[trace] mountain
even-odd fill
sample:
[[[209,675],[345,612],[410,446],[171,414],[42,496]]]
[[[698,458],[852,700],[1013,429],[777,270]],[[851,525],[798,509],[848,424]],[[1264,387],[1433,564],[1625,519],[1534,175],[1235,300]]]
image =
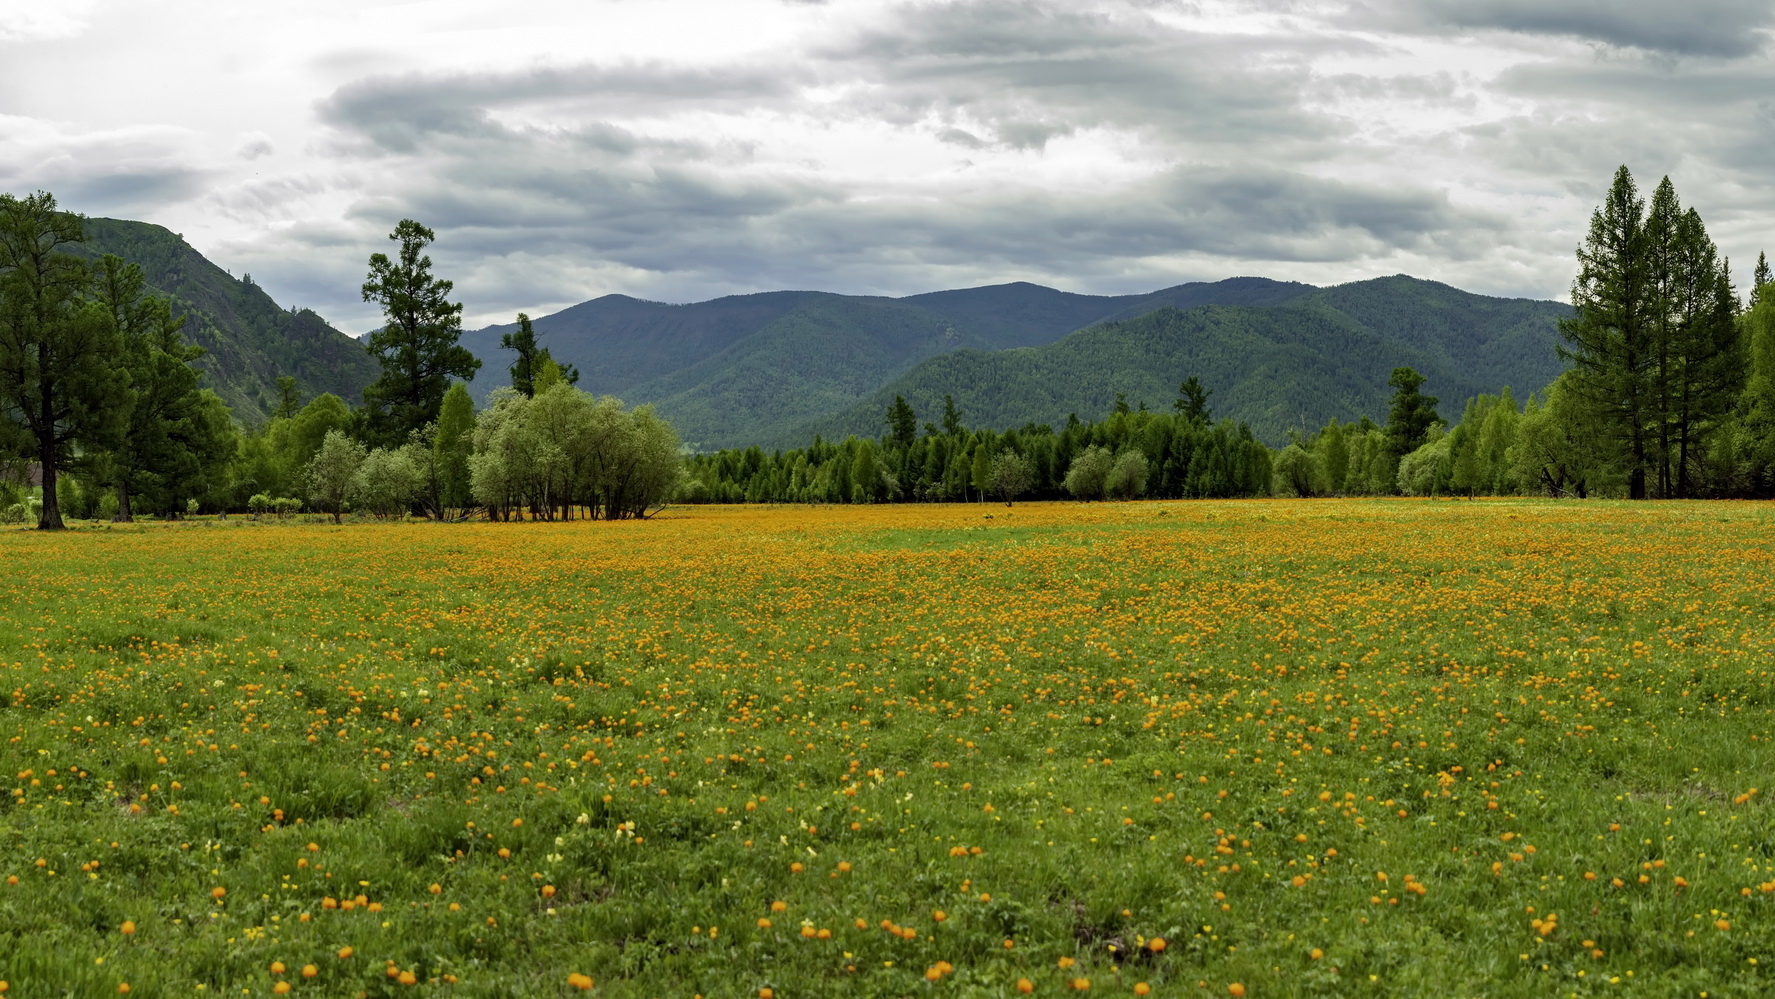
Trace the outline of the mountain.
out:
[[[1397,276],[1308,291],[1273,305],[1206,305],[1188,309],[1167,305],[1144,315],[1092,325],[1045,346],[1001,351],[961,350],[929,358],[838,414],[805,423],[767,445],[807,441],[813,436],[878,435],[883,413],[899,393],[922,415],[940,412],[944,394],[953,395],[969,424],[1011,428],[1033,422],[1059,426],[1073,413],[1089,418],[1107,411],[1121,392],[1131,404],[1168,407],[1180,381],[1194,373],[1215,393],[1210,402],[1217,414],[1247,421],[1260,439],[1279,444],[1291,428],[1321,426],[1329,419],[1384,418],[1391,391],[1385,384],[1394,366],[1410,366],[1427,376],[1426,391],[1439,396],[1444,417],[1455,417],[1467,397],[1509,385],[1521,396],[1545,386],[1563,369],[1555,350],[1558,319],[1570,311],[1561,303],[1477,296],[1439,283]]]
[[[622,295],[607,295],[534,320],[540,343],[559,361],[575,364],[581,372],[580,388],[598,394],[623,394],[635,385],[693,365],[730,346],[821,293],[784,291],[721,298],[701,303],[677,305],[645,301]],[[517,330],[516,322],[465,332],[460,342],[484,362],[469,388],[482,401],[497,386],[509,384],[510,355],[499,349],[501,335]]]
[[[1162,307],[1221,303],[1277,305],[1314,292],[1314,287],[1247,277],[1214,283],[1191,283],[1143,295],[1099,296],[1073,294],[1023,282],[923,294],[898,299],[811,292],[784,292],[730,297],[689,305],[668,305],[609,295],[536,320],[539,337],[556,358],[580,368],[582,389],[655,405],[695,447],[712,448],[789,440],[806,425],[848,407],[922,360],[964,349],[995,351],[1048,344],[1079,328],[1119,316],[1143,314]],[[481,399],[506,380],[510,357],[498,349],[499,335],[516,328],[505,324],[465,334],[462,342],[485,362],[471,389]]]
[[[150,289],[171,299],[175,314],[186,316],[184,337],[209,352],[197,364],[207,374],[206,385],[217,392],[241,420],[251,423],[263,420],[276,405],[276,378],[293,374],[304,401],[329,391],[351,403],[360,402],[362,390],[380,371],[359,341],[333,328],[312,310],[286,311],[248,277],[235,278],[197,252],[178,235],[151,223],[103,218],[83,219],[87,240],[73,251],[95,258],[110,253],[141,266]]]

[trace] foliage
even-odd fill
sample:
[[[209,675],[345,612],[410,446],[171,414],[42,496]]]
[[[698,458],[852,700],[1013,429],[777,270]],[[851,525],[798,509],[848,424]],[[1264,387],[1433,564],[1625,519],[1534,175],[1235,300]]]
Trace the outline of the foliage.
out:
[[[436,237],[431,230],[410,219],[402,219],[388,238],[400,244],[396,260],[377,252],[370,257],[368,277],[362,287],[363,300],[381,305],[385,325],[370,334],[366,348],[383,368],[380,377],[365,390],[365,404],[371,418],[372,433],[386,443],[399,444],[412,432],[435,417],[452,379],[470,379],[482,362],[459,344],[462,304],[448,301],[454,282],[431,276],[431,259],[422,252]]]
[[[988,491],[1010,507],[1016,498],[1029,491],[1035,483],[1035,470],[1030,462],[1014,451],[1007,448],[1001,450],[992,460],[989,476]]]
[[[1142,496],[1146,490],[1149,468],[1146,456],[1138,447],[1126,447],[1116,455],[1103,481],[1104,495],[1108,498],[1131,500]]]
[[[1621,166],[1602,205],[1593,213],[1587,238],[1578,253],[1580,269],[1572,291],[1574,315],[1561,323],[1561,355],[1573,361],[1575,374],[1569,385],[1611,445],[1611,460],[1624,470],[1631,498],[1690,496],[1700,488],[1701,464],[1712,434],[1722,426],[1742,388],[1744,354],[1736,320],[1738,305],[1726,268],[1695,210],[1682,211],[1668,177],[1656,189],[1649,211],[1628,168]]]
[[[346,504],[357,485],[358,473],[368,455],[364,446],[339,430],[329,430],[316,453],[306,467],[305,477],[310,500],[322,511],[331,513],[335,524],[339,523]]]
[[[534,325],[527,314],[517,314],[517,330],[501,335],[500,348],[516,352],[517,356],[509,367],[510,387],[527,396],[534,396],[538,390],[537,376],[544,366],[554,362],[549,349],[539,345]],[[557,370],[567,383],[572,384],[579,382],[579,373],[573,365],[557,365]]]
[[[1436,410],[1439,398],[1422,394],[1420,389],[1427,379],[1416,371],[1408,367],[1398,367],[1393,369],[1387,384],[1395,390],[1389,407],[1386,431],[1389,444],[1395,456],[1402,457],[1418,449],[1429,441],[1432,429],[1442,422]]]
[[[1291,443],[1275,456],[1272,465],[1274,483],[1273,490],[1276,495],[1309,498],[1327,495],[1332,491],[1330,480],[1319,455],[1303,448],[1297,444]]]
[[[642,518],[674,494],[682,471],[677,435],[646,406],[627,411],[613,397],[596,398],[561,381],[530,398],[511,390],[496,393],[494,403],[476,419],[468,465],[473,496],[497,520],[521,519],[527,511],[533,519],[568,520],[580,513],[591,519]]]
[[[1126,410],[1091,425],[1073,419],[1059,431],[1036,425],[1004,432],[966,429],[952,399],[945,408],[942,429],[932,423],[906,447],[892,431],[878,442],[855,438],[833,443],[817,438],[810,447],[768,453],[757,447],[690,457],[686,492],[679,497],[689,502],[851,502],[860,454],[881,472],[881,487],[868,498],[923,502],[980,499],[993,492],[995,458],[1009,450],[1029,468],[1031,483],[1018,494],[1048,499],[1080,494],[1066,488],[1066,475],[1080,454],[1095,446],[1109,463],[1090,498],[1100,498],[1119,455],[1124,470],[1116,480],[1120,495],[1205,498],[1268,494],[1271,480],[1269,451],[1246,428],[1225,420],[1212,425],[1179,414]]]
[[[38,528],[57,531],[63,527],[57,478],[87,448],[115,434],[120,419],[115,399],[128,385],[124,374],[110,365],[117,341],[116,331],[103,310],[92,303],[90,269],[67,249],[83,239],[81,219],[59,210],[52,195],[40,193],[22,199],[0,193],[0,420],[7,424],[6,439],[27,445],[42,471],[43,497]]]
[[[118,358],[126,379],[109,403],[115,418],[104,437],[93,440],[88,468],[96,483],[114,489],[113,521],[130,522],[138,505],[171,516],[187,509],[190,499],[226,491],[231,464],[239,449],[238,434],[224,403],[213,393],[200,387],[200,373],[193,365],[205,352],[185,343],[181,335],[184,319],[174,317],[168,300],[148,294],[142,268],[107,253],[93,269],[95,304],[104,312],[118,341]]]
[[[1075,499],[1086,500],[1101,499],[1105,497],[1106,486],[1114,461],[1113,455],[1106,447],[1090,445],[1076,455],[1068,466],[1064,481],[1065,488]]]
[[[464,383],[456,381],[445,395],[439,414],[434,441],[434,464],[438,470],[440,510],[445,511],[462,511],[473,503],[468,461],[473,442],[475,415],[472,399]]]
[[[413,446],[396,449],[375,448],[366,453],[354,472],[350,485],[349,495],[353,508],[381,518],[402,517],[414,503],[421,499],[426,484],[424,471],[416,456],[423,454],[429,460],[430,448]]]

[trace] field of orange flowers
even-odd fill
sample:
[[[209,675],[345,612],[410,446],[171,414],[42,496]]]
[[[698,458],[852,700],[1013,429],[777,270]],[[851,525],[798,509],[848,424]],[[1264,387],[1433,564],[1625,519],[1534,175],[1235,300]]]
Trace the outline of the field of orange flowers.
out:
[[[1765,505],[1387,501],[672,510],[647,523],[448,525],[194,524],[0,535],[0,991],[12,996],[136,994],[765,996],[1053,995],[1761,995],[1775,988],[1775,836],[1770,671],[1775,629],[1771,510]]]

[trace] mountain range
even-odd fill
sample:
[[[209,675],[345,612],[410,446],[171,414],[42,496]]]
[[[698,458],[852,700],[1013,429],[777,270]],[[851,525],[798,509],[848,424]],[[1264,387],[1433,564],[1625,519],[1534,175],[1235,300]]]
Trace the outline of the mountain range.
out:
[[[1194,373],[1215,392],[1215,412],[1246,421],[1260,438],[1275,443],[1292,428],[1315,427],[1330,419],[1384,418],[1391,369],[1409,365],[1424,373],[1451,411],[1472,395],[1510,385],[1522,395],[1547,385],[1558,373],[1557,320],[1570,309],[1555,302],[1485,297],[1402,275],[1325,288],[1253,277],[1185,284],[1142,295],[1092,297],[1021,282],[887,299],[811,292],[774,292],[672,306],[611,294],[535,320],[536,330],[555,358],[579,367],[582,388],[656,406],[699,449],[803,444],[814,436],[880,435],[886,409],[897,393],[930,420],[952,394],[970,425],[1008,427],[1101,415],[1122,395],[1132,404],[1169,406],[1181,381]],[[506,378],[499,336],[516,327],[503,324],[464,334],[463,343],[486,362],[470,389],[482,399]]]
[[[536,319],[537,334],[556,359],[577,366],[583,389],[655,406],[694,448],[806,444],[815,434],[877,436],[894,395],[903,395],[924,420],[934,420],[951,394],[969,425],[1002,428],[1099,416],[1122,397],[1132,405],[1169,407],[1180,381],[1194,373],[1213,391],[1214,412],[1247,422],[1261,439],[1278,444],[1291,429],[1385,414],[1391,368],[1408,364],[1421,372],[1451,418],[1468,396],[1510,385],[1520,397],[1547,384],[1562,370],[1555,348],[1562,303],[1475,295],[1438,283],[1400,275],[1324,288],[1254,277],[1182,284],[1143,295],[1078,295],[1024,282],[893,298],[808,291],[765,292],[677,306],[610,294]],[[304,400],[329,391],[355,404],[378,369],[361,344],[309,310],[285,310],[245,275],[236,279],[163,227],[132,221],[87,218],[87,254],[115,253],[142,266],[149,284],[187,317],[186,335],[209,351],[201,363],[214,387],[246,423],[260,423],[276,403],[275,378],[294,374]],[[511,357],[498,343],[516,324],[466,331],[461,342],[484,362],[470,389],[481,402],[507,380]]]

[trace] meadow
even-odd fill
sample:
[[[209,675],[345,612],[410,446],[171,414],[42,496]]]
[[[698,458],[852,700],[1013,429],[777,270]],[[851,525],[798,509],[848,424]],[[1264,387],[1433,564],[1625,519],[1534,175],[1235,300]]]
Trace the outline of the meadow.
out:
[[[1775,779],[1771,779],[1772,517],[1767,505],[1324,500],[670,510],[650,522],[482,525],[210,523],[0,533],[0,980],[6,997],[115,994],[742,997],[1098,994],[1176,996],[1753,996],[1775,990]]]

